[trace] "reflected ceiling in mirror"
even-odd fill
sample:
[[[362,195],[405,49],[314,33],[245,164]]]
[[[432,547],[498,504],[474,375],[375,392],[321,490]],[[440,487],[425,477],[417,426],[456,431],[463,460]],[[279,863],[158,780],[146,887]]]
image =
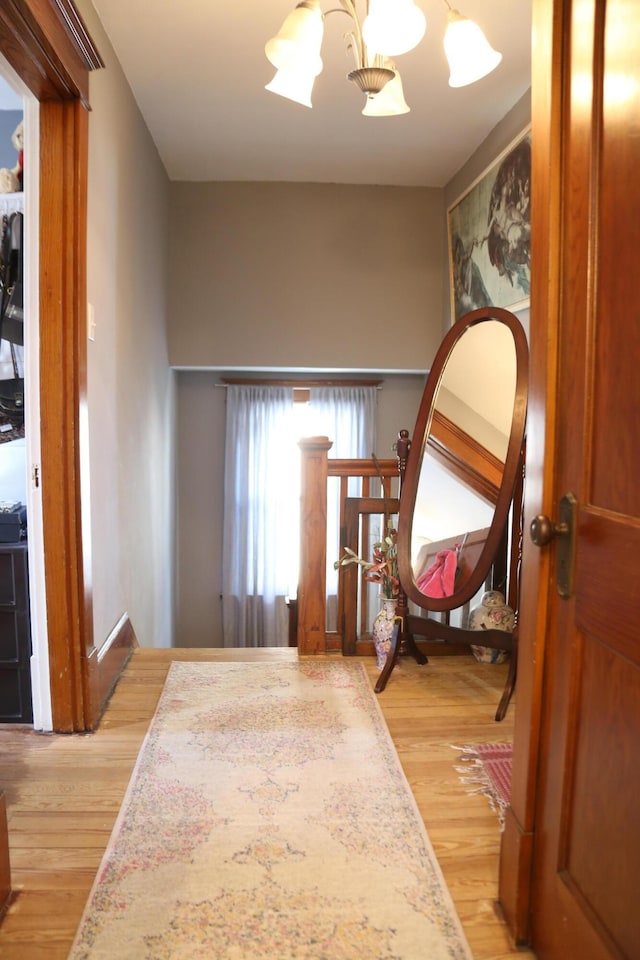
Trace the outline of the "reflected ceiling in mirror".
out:
[[[525,334],[516,317],[504,310],[488,307],[459,320],[444,340],[429,375],[412,442],[402,495],[399,528],[400,571],[403,588],[413,601],[432,609],[451,609],[470,599],[486,577],[504,529],[516,478],[523,437],[526,402],[527,351]]]
[[[516,354],[513,336],[509,328],[497,320],[488,320],[471,328],[457,341],[447,360],[435,397],[434,409],[504,464],[512,423],[516,381]]]

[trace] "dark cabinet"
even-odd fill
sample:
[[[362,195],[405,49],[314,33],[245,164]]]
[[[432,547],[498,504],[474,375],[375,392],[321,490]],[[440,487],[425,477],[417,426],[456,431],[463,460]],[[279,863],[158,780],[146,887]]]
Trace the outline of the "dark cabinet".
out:
[[[28,571],[28,552],[26,540],[21,542],[0,544],[0,723],[29,723],[33,721],[30,667],[31,647]]]

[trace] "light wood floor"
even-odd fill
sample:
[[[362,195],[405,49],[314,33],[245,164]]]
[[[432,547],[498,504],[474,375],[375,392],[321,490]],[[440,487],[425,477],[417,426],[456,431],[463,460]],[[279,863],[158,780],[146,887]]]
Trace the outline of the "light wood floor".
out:
[[[90,887],[104,851],[141,744],[161,691],[170,660],[261,659],[296,658],[296,650],[225,651],[140,649],[135,652],[95,733],[86,735],[43,735],[24,728],[0,729],[0,788],[6,790],[14,898],[0,926],[0,958],[6,960],[66,960]],[[475,960],[504,960],[509,957],[532,958],[532,952],[512,949],[505,929],[495,913],[500,835],[497,819],[484,797],[468,795],[455,770],[456,754],[450,745],[509,740],[512,734],[513,703],[501,724],[493,720],[507,668],[477,664],[472,657],[437,657],[421,668],[412,659],[401,659],[384,692],[378,698],[466,932]],[[377,676],[373,657],[364,660],[373,682]]]

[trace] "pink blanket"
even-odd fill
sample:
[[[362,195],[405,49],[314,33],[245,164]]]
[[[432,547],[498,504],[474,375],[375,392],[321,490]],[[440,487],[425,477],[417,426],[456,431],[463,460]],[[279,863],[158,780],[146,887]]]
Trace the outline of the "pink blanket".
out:
[[[455,574],[457,569],[458,550],[444,549],[437,553],[434,561],[418,578],[416,582],[419,590],[427,596],[438,598],[451,596],[454,591]]]

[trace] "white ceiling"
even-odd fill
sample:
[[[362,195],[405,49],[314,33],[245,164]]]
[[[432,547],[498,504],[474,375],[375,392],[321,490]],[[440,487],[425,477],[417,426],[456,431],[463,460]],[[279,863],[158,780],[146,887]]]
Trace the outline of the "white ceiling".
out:
[[[411,113],[391,118],[364,118],[361,113],[365,98],[345,76],[356,65],[342,38],[350,23],[346,15],[338,12],[326,17],[322,56],[325,68],[315,82],[312,111],[264,90],[275,72],[264,55],[264,43],[275,34],[296,0],[127,0],[93,0],[171,180],[256,180],[443,186],[531,85],[531,0],[458,0],[459,12],[479,22],[491,44],[503,54],[503,61],[493,73],[468,88],[450,89],[442,44],[447,18],[446,0],[417,0],[427,19],[427,35],[416,49],[396,60]],[[338,0],[325,0],[323,11],[337,7]],[[355,0],[361,11],[365,0]]]

